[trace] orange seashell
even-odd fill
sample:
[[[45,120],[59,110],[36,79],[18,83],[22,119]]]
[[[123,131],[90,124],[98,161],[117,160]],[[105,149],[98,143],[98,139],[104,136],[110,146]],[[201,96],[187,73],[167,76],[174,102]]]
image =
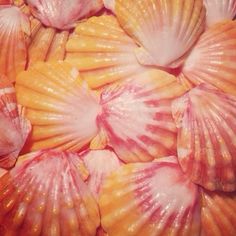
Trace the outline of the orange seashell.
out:
[[[102,0],[73,0],[69,1],[57,0],[28,0],[26,1],[31,9],[32,14],[37,18],[44,24],[47,26],[56,28],[61,29],[68,29],[74,27],[77,20],[84,18],[91,14],[93,14],[100,10],[103,6]]]
[[[20,161],[15,168],[0,178],[0,232],[2,236],[10,235],[14,236],[43,235],[53,235],[62,236],[73,235],[94,236],[100,223],[100,218],[97,204],[88,188],[81,178],[73,162],[79,157],[76,154],[59,152],[48,150],[29,154],[23,157],[24,160]]]
[[[196,41],[204,29],[205,25],[205,9],[201,0],[138,0],[140,1],[132,0],[117,0],[115,3],[115,13],[122,27],[140,46],[136,53],[137,58],[142,65],[152,65],[166,67],[177,67],[183,63],[184,56]]]
[[[128,164],[122,167],[117,171],[111,174],[104,183],[99,201],[99,205],[101,214],[101,220],[102,226],[108,234],[110,236],[116,235],[137,236],[149,235],[156,236],[162,236],[171,235],[175,236],[192,235],[196,236],[200,234],[200,211],[198,187],[194,184],[184,175],[174,157],[171,158],[176,161],[171,161],[167,158],[160,162]]]
[[[192,84],[197,85],[201,83],[208,83],[228,93],[236,95],[236,28],[236,22],[232,21],[229,21],[217,24],[208,29],[201,37],[193,49],[186,61],[182,70],[182,72],[184,75]]]
[[[25,69],[27,57],[27,53],[26,34],[30,34],[30,27],[29,22],[27,16],[21,13],[20,9],[14,6],[0,6],[0,43],[1,47],[0,54],[0,74],[5,74],[10,81],[15,81],[16,74]]]
[[[26,151],[31,150],[38,150],[44,148],[54,148],[64,150],[78,151],[83,147],[88,144],[93,137],[97,135],[98,129],[96,123],[96,118],[100,110],[99,99],[96,94],[89,89],[85,83],[81,80],[77,69],[65,62],[49,62],[47,63],[39,63],[33,66],[27,71],[21,73],[17,78],[16,85],[17,97],[18,101],[26,110],[25,115],[31,122],[33,127],[32,134],[27,143]]]
[[[98,198],[101,188],[105,178],[114,171],[121,166],[121,163],[116,155],[113,151],[107,150],[94,150],[86,153],[82,156],[82,158],[89,173],[89,177],[87,180],[88,185],[95,198]]]
[[[91,88],[97,88],[115,81],[128,78],[133,75],[138,74],[144,70],[144,67],[139,64],[135,56],[134,51],[138,48],[134,41],[128,36],[125,33],[119,25],[115,17],[111,15],[104,15],[99,17],[91,17],[86,21],[78,24],[73,35],[70,38],[66,46],[67,50],[66,59],[67,60],[78,68],[82,76],[87,82]]]
[[[190,177],[192,181],[210,190],[215,190],[232,191],[236,190],[236,97],[226,94],[211,86],[205,84],[201,84],[177,100],[173,104],[173,113],[178,129],[178,139],[177,143],[178,157],[179,162],[184,172]]]
[[[202,231],[202,235],[209,236],[222,236],[226,235],[229,236],[235,236],[236,234],[236,192],[232,193],[212,192],[207,191],[203,190],[202,193],[202,202],[201,215]]]
[[[174,99],[182,95],[185,91],[184,87],[178,84],[175,77],[165,72],[156,70],[150,70],[146,72],[130,78],[130,80],[108,87],[102,92],[101,99],[102,112],[98,116],[97,121],[101,131],[106,132],[108,143],[116,152],[120,159],[126,162],[135,162],[139,161],[146,162],[162,156],[176,154],[176,138],[177,130],[171,112],[171,104]]]
[[[53,28],[49,28],[42,25],[37,19],[33,18],[31,18],[31,36],[29,40],[29,49],[28,54],[29,52],[28,66],[31,66],[39,61],[43,61],[64,60],[65,58],[66,48],[66,44],[69,38],[70,31],[66,30],[62,31],[59,31]]]
[[[224,20],[231,20],[235,17],[236,13],[236,1],[234,0],[223,0],[225,1],[219,0],[204,0],[204,4],[206,8],[206,21],[208,26],[210,26],[214,25],[214,24]]]
[[[5,77],[0,75],[0,168],[10,168],[14,165],[21,150],[30,131],[31,127],[29,122],[24,118],[20,116],[18,110],[16,101],[15,92],[13,85]]]

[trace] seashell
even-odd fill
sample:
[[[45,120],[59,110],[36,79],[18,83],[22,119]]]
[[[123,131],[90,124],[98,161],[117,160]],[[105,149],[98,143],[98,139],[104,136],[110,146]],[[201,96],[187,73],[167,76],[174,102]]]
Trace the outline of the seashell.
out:
[[[206,84],[201,84],[177,100],[173,104],[173,113],[178,129],[178,139],[177,143],[178,159],[183,171],[190,177],[193,182],[201,185],[207,189],[211,190],[236,191],[236,96],[228,95],[213,87]]]
[[[128,78],[132,75],[138,74],[145,69],[139,64],[135,56],[134,51],[138,48],[134,41],[128,36],[125,33],[119,25],[115,17],[111,15],[104,15],[97,17],[91,17],[86,21],[78,24],[73,35],[70,38],[66,47],[66,59],[78,68],[82,76],[87,82],[91,88],[97,88],[115,81]]]
[[[200,217],[199,194],[197,185],[193,184],[183,173],[177,162],[174,163],[167,160],[162,162],[142,163],[138,163],[128,164],[122,167],[117,171],[112,173],[106,180],[103,186],[99,203],[101,215],[101,224],[109,236],[117,235],[136,236],[150,235],[155,236],[162,236],[171,235],[175,236],[192,235],[199,235],[200,227]]]
[[[16,100],[14,86],[10,83],[6,77],[0,75],[0,168],[9,168],[13,167],[21,150],[30,131],[31,127],[29,122],[25,118],[20,116],[17,105]]]
[[[0,231],[2,236],[11,235],[17,236],[26,235],[54,235],[60,236],[73,235],[94,236],[100,223],[100,218],[97,204],[88,188],[81,178],[74,164],[74,160],[78,157],[76,154],[59,152],[48,150],[29,154],[23,158],[27,159],[21,162],[12,170],[0,178]]]
[[[25,151],[32,150],[38,150],[44,148],[55,148],[61,150],[79,151],[83,147],[88,144],[93,137],[97,135],[98,129],[96,123],[96,118],[100,110],[99,99],[94,92],[92,92],[80,78],[78,70],[72,66],[65,62],[49,62],[47,63],[39,63],[33,66],[27,71],[23,72],[17,77],[16,88],[18,101],[26,110],[25,114],[32,124],[32,134],[28,141]]]
[[[105,8],[113,12],[115,12],[115,0],[103,0],[103,1]]]
[[[207,83],[212,85],[228,93],[236,95],[236,81],[235,77],[236,73],[236,22],[232,21],[220,23],[209,28],[201,37],[187,59],[182,70],[182,72],[189,81],[195,85],[202,83]]]
[[[0,54],[0,74],[6,75],[10,81],[15,81],[16,74],[25,69],[27,57],[27,53],[26,34],[30,34],[30,27],[29,22],[27,16],[21,13],[20,9],[14,6],[0,6],[0,43],[1,47]]]
[[[12,4],[12,0],[0,0],[0,5],[11,5]]]
[[[235,228],[236,222],[236,193],[209,192],[204,190],[202,192],[202,198],[201,219],[202,231],[202,235],[209,236],[225,236],[223,235],[232,236],[236,236],[236,226]]]
[[[225,1],[219,0],[204,0],[204,4],[206,8],[206,22],[208,26],[210,26],[214,25],[214,24],[224,20],[231,20],[235,17],[236,13],[236,1],[234,0],[223,0]]]
[[[32,28],[31,32],[31,36],[29,46],[29,60],[28,65],[31,66],[39,61],[44,61],[63,60],[65,59],[66,47],[66,42],[68,41],[70,32],[68,30],[60,31],[57,30],[53,28],[49,28],[42,25],[37,19],[33,18],[31,21]]]
[[[137,58],[142,65],[152,65],[166,67],[177,67],[182,64],[186,53],[194,44],[204,29],[205,25],[205,9],[201,0],[142,0],[138,1],[132,0],[117,0],[115,3],[115,13],[122,27],[140,46],[136,51]]]
[[[177,130],[171,112],[171,104],[174,99],[182,95],[186,90],[177,82],[175,77],[165,72],[156,70],[151,70],[133,77],[129,80],[106,88],[102,93],[100,103],[102,107],[102,111],[98,116],[97,121],[100,128],[107,133],[108,143],[115,151],[121,160],[128,162],[146,162],[158,157],[176,154],[176,142]]]
[[[69,29],[74,27],[78,19],[84,18],[91,14],[93,14],[101,9],[103,6],[102,0],[73,0],[69,1],[59,0],[28,0],[26,1],[31,9],[32,14],[44,24],[47,26],[56,28],[64,30],[65,29]]]
[[[111,173],[121,166],[121,163],[116,155],[113,151],[107,150],[94,150],[86,153],[82,156],[82,160],[83,160],[88,171],[90,176],[87,180],[88,185],[90,189],[90,190],[96,198],[98,197],[103,183],[105,178]]]

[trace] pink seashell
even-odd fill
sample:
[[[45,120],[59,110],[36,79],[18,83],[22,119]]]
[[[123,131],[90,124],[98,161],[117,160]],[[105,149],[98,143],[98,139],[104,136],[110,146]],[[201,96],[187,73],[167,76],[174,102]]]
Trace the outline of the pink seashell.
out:
[[[93,150],[95,151],[90,151],[82,156],[82,158],[89,173],[89,177],[87,181],[89,188],[96,198],[98,197],[103,183],[105,178],[114,171],[121,166],[121,163],[116,155],[113,151],[107,150]]]
[[[27,57],[27,48],[26,35],[30,35],[30,25],[27,16],[22,13],[18,7],[12,6],[0,6],[0,43],[1,47],[0,54],[0,74],[3,74],[7,76],[10,81],[15,81],[16,75],[21,71],[25,69]]]
[[[28,235],[51,235],[64,236],[73,235],[94,236],[100,223],[100,218],[97,204],[88,188],[81,178],[76,165],[76,160],[79,156],[73,153],[59,152],[50,150],[32,153],[21,157],[16,167],[0,178],[0,231],[1,235]]]
[[[8,168],[12,167],[15,163],[20,152],[30,131],[31,127],[30,123],[24,118],[19,115],[18,109],[16,101],[15,91],[13,85],[4,77],[0,75],[0,167],[4,168]]]
[[[101,0],[71,0],[67,1],[61,0],[26,0],[30,7],[33,15],[37,18],[44,24],[47,26],[54,27],[60,29],[68,29],[74,27],[77,20],[85,17],[101,9],[103,5]]]
[[[107,134],[102,136],[107,136],[108,143],[115,151],[121,160],[128,162],[133,162],[140,161],[144,162],[152,160],[155,158],[176,154],[176,142],[177,130],[171,112],[171,104],[174,99],[182,95],[186,90],[177,82],[175,77],[165,72],[156,70],[150,70],[130,78],[130,80],[105,88],[101,96],[102,113],[97,118],[101,134]]]
[[[204,0],[204,4],[206,8],[206,21],[208,26],[210,26],[221,21],[226,20],[231,20],[235,17],[236,13],[236,0]]]
[[[192,181],[210,190],[236,191],[236,97],[224,93],[212,86],[205,84],[201,84],[177,100],[173,104],[173,113],[178,129],[178,138],[177,142],[178,158],[180,164],[184,172],[190,177]]]
[[[180,236],[187,235],[196,236],[200,234],[200,217],[199,194],[197,185],[193,184],[183,173],[175,157],[171,157],[176,161],[169,161],[169,159],[150,163],[138,163],[125,165],[117,171],[112,173],[107,179],[104,184],[99,201],[99,205],[101,214],[101,222],[103,227],[109,236],[125,235],[134,236],[142,236],[146,235],[159,236],[167,236],[165,235]]]

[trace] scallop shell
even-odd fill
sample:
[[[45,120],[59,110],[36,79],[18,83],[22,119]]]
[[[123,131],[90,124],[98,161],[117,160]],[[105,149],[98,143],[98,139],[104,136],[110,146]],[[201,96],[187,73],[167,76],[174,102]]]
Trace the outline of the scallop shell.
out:
[[[17,159],[18,155],[22,148],[26,139],[31,128],[30,123],[24,118],[20,116],[18,110],[16,101],[15,92],[13,85],[5,77],[0,75],[0,168],[8,168],[12,167],[15,163]]]
[[[205,25],[205,9],[201,0],[141,0],[137,1],[133,0],[117,0],[115,3],[115,13],[122,27],[141,47],[136,51],[136,55],[140,63],[146,65],[151,65],[167,67],[177,67],[182,63],[184,54],[191,48],[204,29]]]
[[[97,135],[98,129],[96,123],[96,117],[100,111],[99,100],[95,93],[91,92],[87,86],[80,78],[78,70],[65,62],[49,62],[47,63],[39,63],[32,67],[27,71],[23,72],[17,77],[16,88],[18,101],[26,110],[25,115],[31,122],[33,127],[32,134],[28,141],[25,151],[32,150],[38,150],[44,148],[56,148],[62,150],[78,151],[87,144],[93,137]]]
[[[103,7],[102,0],[72,0],[68,1],[60,0],[28,0],[26,1],[31,9],[32,14],[37,18],[44,24],[47,26],[57,28],[62,30],[67,29],[73,28],[75,25],[77,20],[85,17],[98,11]]]
[[[14,6],[0,6],[0,43],[1,47],[0,54],[0,74],[3,74],[7,76],[9,80],[14,81],[16,77],[17,73],[25,69],[27,57],[27,51],[26,34],[30,34],[30,27],[28,19],[23,13],[21,13],[20,9]]]
[[[133,51],[138,48],[134,41],[129,37],[125,33],[119,25],[115,17],[111,15],[104,15],[97,17],[93,17],[84,22],[78,24],[73,35],[70,38],[66,46],[67,50],[66,59],[78,68],[82,76],[87,82],[91,88],[97,88],[109,83],[119,80],[128,78],[132,75],[137,74],[144,70],[144,69],[138,62]]]
[[[173,104],[173,113],[178,129],[178,142],[177,140],[178,158],[179,162],[184,172],[196,183],[201,185],[210,190],[215,190],[232,191],[236,190],[236,96],[228,95],[211,86],[205,84],[201,84],[182,97],[176,100]]]
[[[208,83],[228,93],[236,94],[236,22],[232,21],[228,21],[226,22],[217,24],[208,29],[202,36],[188,57],[182,70],[182,72],[189,81],[195,85],[202,83]]]
[[[234,0],[204,0],[204,4],[206,8],[206,21],[208,26],[210,26],[214,25],[214,24],[224,20],[231,20],[235,17],[236,13],[236,1]]]
[[[107,134],[108,139],[108,143],[116,152],[120,159],[126,162],[147,161],[153,160],[154,158],[161,157],[168,155],[176,154],[176,138],[177,130],[171,112],[171,104],[174,99],[182,95],[186,90],[177,82],[175,77],[165,72],[156,70],[150,70],[131,78],[127,81],[108,87],[102,92],[101,99],[102,112],[97,119],[98,124],[101,130]]]
[[[191,235],[195,236],[199,235],[200,225],[200,212],[198,187],[186,178],[178,164],[167,159],[161,162],[128,164],[118,170],[109,176],[104,184],[99,202],[102,226],[109,236],[117,235],[134,236],[141,236],[145,235],[160,236],[172,235],[175,236]]]
[[[41,151],[34,153],[28,154],[26,159],[15,168],[0,178],[0,232],[2,236],[10,235],[13,236],[46,235],[64,236],[73,235],[94,236],[100,223],[100,218],[97,204],[88,188],[81,178],[74,164],[77,154],[58,152],[49,150],[47,151]]]
[[[97,199],[99,195],[101,189],[101,185],[103,184],[105,178],[111,173],[121,166],[121,163],[116,155],[113,151],[107,150],[94,150],[92,151],[87,152],[89,153],[84,154],[82,158],[89,173],[89,177],[87,180],[88,185],[91,191]]]
[[[214,192],[202,191],[202,207],[201,211],[202,227],[202,235],[209,236],[235,236],[236,234],[236,193],[228,193]]]
[[[29,42],[29,52],[28,65],[30,66],[34,64],[39,61],[46,61],[61,60],[65,59],[66,48],[66,44],[69,38],[69,36],[70,32],[68,30],[60,31],[57,30],[53,28],[49,28],[42,25],[37,19],[33,18],[31,18],[31,36]]]

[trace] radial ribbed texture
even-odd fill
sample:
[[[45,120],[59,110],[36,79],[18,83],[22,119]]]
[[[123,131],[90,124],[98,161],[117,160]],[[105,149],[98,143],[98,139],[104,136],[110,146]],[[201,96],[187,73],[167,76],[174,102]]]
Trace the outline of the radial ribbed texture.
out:
[[[26,34],[30,34],[30,27],[28,19],[20,10],[19,8],[12,6],[0,6],[0,48],[1,46],[0,55],[0,74],[3,74],[7,76],[9,80],[14,81],[16,77],[17,73],[25,69],[27,57],[27,51]]]
[[[140,1],[132,0],[117,0],[115,3],[115,13],[123,29],[131,36],[132,36],[141,47],[136,51],[136,55],[142,65],[152,65],[168,67],[178,67],[182,62],[184,54],[191,48],[202,32],[205,26],[205,9],[201,0],[138,0]]]
[[[104,185],[99,202],[102,226],[107,232],[109,236],[119,236],[123,235],[128,236],[144,236],[142,235],[163,236],[169,235],[176,236],[197,236],[200,232],[200,218],[199,195],[197,186],[190,182],[190,180],[184,176],[178,164],[172,160],[174,157],[165,159],[160,162],[128,164],[118,170],[109,176]]]
[[[125,33],[119,25],[115,17],[110,15],[110,16],[93,17],[86,21],[78,24],[74,33],[67,44],[67,52],[66,59],[80,70],[82,76],[93,89],[115,81],[128,78],[132,75],[140,73],[144,69],[138,62],[133,51],[138,48],[134,41],[129,37]]]
[[[27,71],[20,74],[17,79],[16,86],[18,102],[26,108],[26,117],[31,121],[33,128],[32,134],[28,141],[26,150],[38,150],[42,148],[56,148],[62,150],[69,150],[78,151],[92,139],[97,134],[96,117],[100,110],[98,98],[87,86],[80,78],[78,70],[65,62],[54,62],[50,63],[39,63],[32,67]]]
[[[220,89],[226,92],[236,95],[236,30],[236,21],[227,21],[222,23],[217,24],[206,30],[191,52],[184,65],[182,72],[184,75],[192,84],[197,85],[201,83],[207,83],[211,84]]]
[[[102,107],[102,111],[98,118],[98,124],[102,132],[106,133],[109,145],[112,146],[120,158],[126,162],[144,161],[149,161],[156,158],[168,155],[176,154],[176,127],[171,112],[171,104],[174,99],[182,95],[186,91],[181,85],[177,83],[176,78],[165,72],[154,70],[150,70],[127,81],[106,88],[102,93],[100,103]]]
[[[15,163],[19,153],[21,150],[31,128],[29,122],[24,118],[20,116],[17,107],[15,91],[13,85],[8,81],[6,77],[0,75],[0,167],[4,168],[8,168],[12,167]]]
[[[217,190],[232,191],[236,190],[236,96],[228,95],[211,86],[205,84],[201,84],[173,103],[173,113],[178,129],[178,139],[177,143],[178,157],[179,162],[183,169],[183,170],[194,182],[199,184],[210,190]]]
[[[11,235],[12,236],[30,236],[34,235],[47,236],[94,236],[97,228],[100,222],[98,207],[88,188],[82,180],[76,167],[75,162],[77,156],[74,154],[51,151],[42,151],[30,154],[23,158],[29,159],[23,161],[15,168],[0,178],[0,234],[3,236]]]
[[[216,192],[211,192],[202,190],[202,207],[201,211],[202,227],[202,235],[209,236],[236,236],[236,192],[227,194],[228,193]]]

